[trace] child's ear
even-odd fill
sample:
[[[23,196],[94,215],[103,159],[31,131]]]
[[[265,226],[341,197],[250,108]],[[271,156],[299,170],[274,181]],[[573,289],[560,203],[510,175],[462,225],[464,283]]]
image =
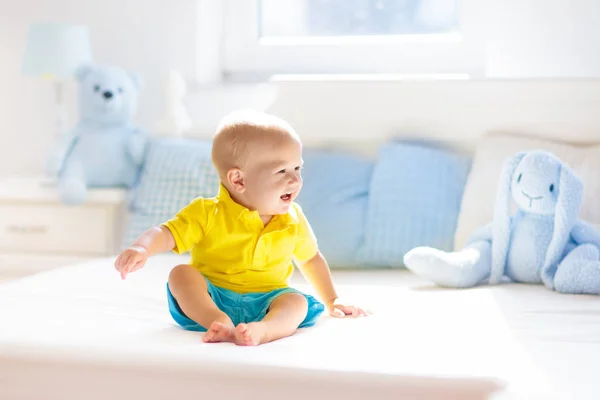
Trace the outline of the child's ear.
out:
[[[231,168],[227,173],[227,179],[229,186],[233,188],[236,192],[241,193],[245,192],[246,188],[243,175],[243,171],[238,168]]]

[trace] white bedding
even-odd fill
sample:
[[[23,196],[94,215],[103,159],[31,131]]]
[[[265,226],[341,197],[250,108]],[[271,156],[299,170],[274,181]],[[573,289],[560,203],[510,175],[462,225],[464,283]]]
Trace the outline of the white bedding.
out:
[[[292,337],[252,349],[228,344],[202,344],[199,333],[182,331],[172,320],[166,306],[165,284],[169,268],[188,259],[165,254],[151,259],[146,268],[121,281],[112,265],[113,259],[103,259],[0,285],[0,399],[25,398],[96,399],[142,398],[153,399],[181,396],[232,398],[291,399],[364,399],[437,398],[484,399],[497,390],[500,398],[555,398],[600,399],[600,297],[559,295],[539,286],[507,285],[458,291],[436,288],[405,271],[337,271],[333,273],[342,297],[370,308],[376,313],[369,318],[337,320],[324,316],[314,328],[302,330]],[[296,287],[309,290],[297,273]]]

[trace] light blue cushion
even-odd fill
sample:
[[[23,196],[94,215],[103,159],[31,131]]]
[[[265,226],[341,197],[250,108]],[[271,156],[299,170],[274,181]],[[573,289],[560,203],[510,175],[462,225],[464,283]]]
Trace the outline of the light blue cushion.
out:
[[[359,266],[356,256],[357,251],[364,239],[365,216],[367,207],[369,184],[373,166],[372,161],[348,154],[307,149],[303,153],[304,163],[303,173],[304,185],[297,201],[301,206],[315,233],[321,250],[331,267],[354,267]]]
[[[422,143],[402,143],[396,142],[383,145],[380,149],[377,162],[372,175],[365,229],[365,241],[359,252],[359,260],[367,265],[387,267],[403,267],[403,255],[416,246],[430,246],[445,250],[451,250],[464,187],[470,167],[470,158]]]
[[[123,247],[127,246],[145,230],[169,219],[196,197],[211,197],[217,195],[219,179],[211,161],[211,142],[189,139],[158,138],[150,141],[145,163],[140,178],[139,183],[132,194],[132,198],[130,202],[130,218],[123,236]]]

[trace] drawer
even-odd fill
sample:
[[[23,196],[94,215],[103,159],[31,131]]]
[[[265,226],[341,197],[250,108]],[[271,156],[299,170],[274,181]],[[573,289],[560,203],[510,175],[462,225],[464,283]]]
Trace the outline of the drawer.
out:
[[[106,254],[109,249],[108,236],[109,215],[106,209],[98,207],[67,207],[60,205],[26,204],[22,205],[14,204],[3,204],[0,208],[0,251],[14,252],[19,251],[36,253],[43,252],[49,252],[79,254]]]

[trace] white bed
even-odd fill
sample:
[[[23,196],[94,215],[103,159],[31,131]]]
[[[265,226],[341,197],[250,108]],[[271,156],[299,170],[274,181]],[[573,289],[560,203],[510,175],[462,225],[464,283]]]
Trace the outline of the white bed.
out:
[[[185,332],[173,322],[167,310],[165,284],[169,268],[188,259],[172,255],[153,257],[145,269],[122,281],[112,267],[113,259],[101,259],[0,285],[0,399],[141,399],[186,398],[286,400],[305,399],[596,399],[600,398],[600,301],[598,297],[559,295],[539,286],[507,285],[459,291],[439,289],[405,271],[334,271],[334,278],[343,297],[372,309],[376,314],[364,319],[337,320],[324,316],[315,327],[301,331],[289,338],[255,348],[243,348],[228,344],[203,344],[199,333]],[[308,147],[337,147],[373,154],[376,146],[391,136],[440,140],[471,150],[481,135],[491,131],[525,132],[544,139],[568,136],[573,143],[597,142],[599,82],[468,81],[464,82],[403,82],[355,83],[291,82],[280,84],[278,102],[263,107],[293,123]],[[238,93],[229,96],[202,92],[186,99],[195,123],[187,137],[209,138],[225,108],[237,106]],[[486,218],[485,210],[466,207],[470,214],[461,217],[459,233],[467,232]],[[479,203],[478,194],[487,190],[476,178],[469,191]],[[250,101],[242,96],[243,106],[257,108],[258,100]],[[313,99],[334,99],[328,107]],[[298,273],[295,278],[300,288],[307,289]],[[481,167],[485,179],[490,180],[489,168]],[[571,152],[577,160],[586,158],[582,152]]]
[[[436,288],[405,271],[388,270],[335,271],[334,276],[343,297],[370,308],[376,313],[369,318],[338,320],[324,316],[314,328],[302,330],[290,338],[254,348],[237,347],[231,344],[203,344],[199,333],[183,331],[172,321],[166,306],[165,281],[170,267],[187,259],[168,254],[151,259],[146,268],[122,282],[112,266],[113,258],[68,267],[0,285],[0,399],[51,399],[192,398],[228,398],[294,399],[321,398],[360,399],[441,398],[464,399],[504,398],[543,399],[556,398],[597,399],[600,395],[600,302],[597,297],[559,295],[539,286],[507,285],[459,291]],[[293,278],[298,287],[307,289],[299,273]]]

